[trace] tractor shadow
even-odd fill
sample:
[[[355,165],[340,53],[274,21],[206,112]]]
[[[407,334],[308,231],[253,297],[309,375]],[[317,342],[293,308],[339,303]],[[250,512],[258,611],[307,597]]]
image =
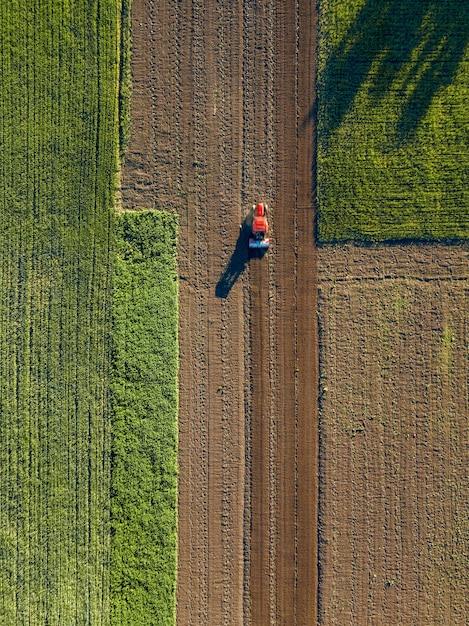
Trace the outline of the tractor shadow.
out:
[[[227,298],[232,288],[245,269],[251,258],[261,258],[267,251],[249,250],[248,243],[252,225],[252,215],[248,215],[241,225],[238,238],[236,242],[235,248],[227,265],[222,275],[215,288],[215,295],[219,298]]]

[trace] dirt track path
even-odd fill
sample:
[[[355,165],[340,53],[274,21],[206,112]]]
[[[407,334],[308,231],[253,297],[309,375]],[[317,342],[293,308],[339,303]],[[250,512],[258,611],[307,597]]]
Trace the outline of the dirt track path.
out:
[[[311,119],[314,89],[314,18],[311,3],[174,0],[133,0],[133,70],[132,138],[122,184],[123,206],[135,208],[159,207],[178,211],[180,220],[180,457],[178,625],[281,624],[316,624],[317,453],[316,408],[317,371],[316,328],[316,254],[313,244],[314,214],[312,204],[313,129]],[[269,203],[274,246],[264,259],[248,261],[245,236],[238,228],[253,202],[261,199]]]

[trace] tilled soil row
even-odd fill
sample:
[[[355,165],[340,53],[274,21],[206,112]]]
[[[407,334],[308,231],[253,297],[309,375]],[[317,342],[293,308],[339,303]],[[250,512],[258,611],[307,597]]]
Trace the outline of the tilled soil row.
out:
[[[179,212],[180,330],[180,436],[178,624],[208,624],[316,624],[316,501],[316,411],[317,368],[316,295],[316,260],[313,242],[312,172],[313,130],[311,118],[314,90],[314,17],[311,3],[174,0],[133,0],[133,88],[131,142],[123,174],[122,195],[124,208],[163,208]],[[270,204],[273,245],[265,259],[249,259],[247,250],[248,221],[243,222],[252,204],[260,199]]]
[[[260,259],[253,258],[247,267],[248,285],[247,295],[249,316],[247,330],[249,334],[250,356],[247,366],[251,388],[246,390],[250,408],[246,414],[248,450],[246,457],[246,477],[249,484],[245,509],[246,566],[245,571],[244,624],[268,624],[275,609],[275,553],[274,549],[275,509],[273,502],[274,481],[272,468],[274,461],[271,375],[272,361],[271,347],[273,339],[271,290],[272,254]],[[273,112],[273,5],[266,3],[257,5],[246,3],[243,9],[243,190],[248,202],[260,200],[268,203],[271,208],[275,205],[273,184],[275,150]],[[272,226],[273,208],[268,215]]]
[[[184,105],[181,120],[184,137],[181,170],[183,192],[179,254],[181,278],[180,317],[181,359],[180,460],[178,622],[184,624],[236,623],[242,621],[243,559],[243,518],[244,470],[244,358],[244,339],[240,309],[242,302],[240,285],[235,285],[232,303],[215,295],[220,276],[222,259],[226,259],[235,245],[240,217],[240,173],[241,121],[239,101],[240,69],[234,61],[240,48],[239,22],[228,7],[201,2],[185,4],[187,12],[180,22],[187,36],[180,44],[181,78]]]

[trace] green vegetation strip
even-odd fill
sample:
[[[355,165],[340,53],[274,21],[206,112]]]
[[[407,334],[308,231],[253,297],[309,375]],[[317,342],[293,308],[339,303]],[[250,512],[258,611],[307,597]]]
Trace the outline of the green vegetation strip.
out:
[[[107,624],[109,616],[109,592],[110,430],[108,425],[110,292],[111,284],[110,226],[118,152],[118,102],[120,3],[115,0],[11,0],[0,3],[0,416],[0,618],[2,624],[56,625]]]
[[[115,625],[174,624],[175,614],[177,503],[177,370],[178,364],[176,254],[176,218],[174,214],[155,212],[123,213],[118,219],[116,227],[116,251],[113,296],[113,337],[112,394],[113,399],[111,591],[112,605],[111,623]]]
[[[466,110],[469,97],[469,3],[457,0],[321,0],[318,76],[318,141],[317,164],[319,213],[318,234],[321,242],[353,239],[373,241],[407,239],[455,239],[469,237],[469,117]]]

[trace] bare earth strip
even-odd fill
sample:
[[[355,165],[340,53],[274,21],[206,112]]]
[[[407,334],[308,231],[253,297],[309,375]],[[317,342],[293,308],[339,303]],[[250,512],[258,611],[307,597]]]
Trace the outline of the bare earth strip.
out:
[[[314,18],[312,2],[262,2],[183,0],[133,0],[133,87],[131,141],[122,180],[123,205],[128,208],[165,208],[179,212],[180,332],[180,434],[178,624],[224,624],[316,624],[317,556],[317,437],[316,422],[317,359],[316,298],[316,253],[313,243],[314,210],[312,204],[313,127],[311,117],[314,89]],[[238,230],[253,202],[263,200],[271,206],[273,248],[263,260],[247,258],[246,226]]]
[[[367,249],[350,246],[324,248],[319,252],[321,397],[320,554],[320,624],[442,624],[467,625],[469,612],[467,539],[469,535],[468,425],[469,253],[466,247],[424,246],[409,245]]]

